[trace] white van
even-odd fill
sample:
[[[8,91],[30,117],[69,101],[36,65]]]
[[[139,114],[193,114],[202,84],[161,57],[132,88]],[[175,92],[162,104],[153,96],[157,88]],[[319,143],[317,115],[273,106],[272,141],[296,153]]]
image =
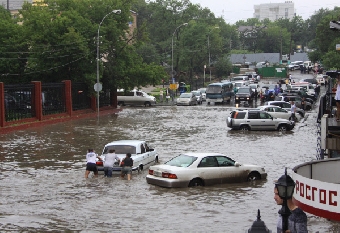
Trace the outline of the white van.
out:
[[[139,105],[150,106],[155,104],[156,102],[156,98],[153,96],[151,96],[144,92],[145,91],[133,90],[128,92],[124,92],[124,90],[120,89],[122,90],[117,90],[117,101],[118,105],[122,106],[127,105]]]
[[[310,61],[306,61],[303,63],[304,67],[306,67],[308,69],[312,69],[313,67],[313,63]]]
[[[241,75],[243,76],[239,75],[241,76],[236,76],[231,78],[230,81],[230,82],[235,83],[233,82],[245,81],[249,81],[249,77],[246,75]]]

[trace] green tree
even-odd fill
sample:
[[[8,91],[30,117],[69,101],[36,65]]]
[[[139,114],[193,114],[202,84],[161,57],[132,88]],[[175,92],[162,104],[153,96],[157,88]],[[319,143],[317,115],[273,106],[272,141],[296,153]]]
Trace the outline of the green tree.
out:
[[[222,77],[227,77],[232,71],[232,65],[229,58],[227,57],[220,57],[216,63],[214,65],[215,71],[217,78],[222,79],[224,78]]]
[[[2,42],[0,46],[0,72],[1,82],[10,83],[19,83],[27,80],[20,79],[21,75],[25,72],[25,64],[27,63],[29,54],[28,53],[28,47],[23,38],[24,38],[23,31],[21,26],[17,24],[17,20],[12,18],[9,11],[5,10],[1,5],[0,8],[0,37]]]

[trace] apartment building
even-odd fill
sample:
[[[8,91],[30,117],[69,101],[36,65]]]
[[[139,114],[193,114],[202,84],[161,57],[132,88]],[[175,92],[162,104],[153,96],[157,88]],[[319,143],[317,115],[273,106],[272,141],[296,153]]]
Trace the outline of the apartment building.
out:
[[[280,19],[280,18],[285,19],[292,19],[295,15],[294,3],[291,1],[286,1],[283,3],[268,3],[264,4],[254,5],[254,12],[253,17],[258,19],[261,21],[267,18],[271,21],[274,21]]]

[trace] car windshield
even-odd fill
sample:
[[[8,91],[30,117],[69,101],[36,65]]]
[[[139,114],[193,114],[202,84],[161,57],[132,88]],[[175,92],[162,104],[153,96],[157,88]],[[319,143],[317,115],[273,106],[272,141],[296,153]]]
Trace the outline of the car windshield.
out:
[[[237,87],[240,87],[244,84],[242,83],[235,83],[236,88]]]
[[[209,85],[206,91],[206,93],[221,93],[222,89],[220,85]]]
[[[180,98],[191,98],[192,94],[190,93],[182,93],[180,96]]]
[[[202,88],[198,89],[201,93],[205,93],[206,92],[206,88]]]
[[[255,85],[253,84],[248,85],[253,89],[256,89],[257,87],[256,83]]]
[[[104,149],[103,154],[107,154],[109,150],[114,149],[116,154],[125,154],[127,153],[136,154],[136,148],[135,146],[127,145],[109,145],[111,146],[106,146]]]
[[[234,81],[243,80],[245,78],[241,77],[234,77],[230,80]]]
[[[193,162],[197,160],[197,157],[185,155],[182,154],[178,156],[174,158],[173,158],[165,163],[167,165],[179,167],[186,167],[190,166]]]
[[[249,88],[239,88],[238,93],[248,93],[249,95]]]
[[[196,96],[200,96],[201,93],[197,91],[193,91],[192,93]]]

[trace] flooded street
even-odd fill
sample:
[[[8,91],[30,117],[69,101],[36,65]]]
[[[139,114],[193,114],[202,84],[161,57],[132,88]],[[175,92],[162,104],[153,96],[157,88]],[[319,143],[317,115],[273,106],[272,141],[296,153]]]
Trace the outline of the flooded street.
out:
[[[72,121],[0,135],[0,189],[1,195],[0,232],[42,232],[46,231],[61,232],[210,232],[246,232],[256,219],[258,208],[261,212],[261,218],[272,232],[276,232],[277,213],[280,208],[273,199],[273,181],[279,178],[287,167],[290,174],[293,167],[299,164],[316,158],[316,124],[317,110],[308,111],[305,118],[301,120],[291,132],[249,132],[231,131],[226,124],[226,119],[231,110],[231,105],[203,105],[198,106],[182,107],[173,106],[141,107],[127,107],[117,114],[102,116],[98,119],[84,119]],[[110,179],[104,177],[84,179],[86,150],[91,146],[99,153],[107,142],[122,139],[137,139],[146,140],[150,146],[158,151],[161,164],[184,151],[203,152],[217,152],[225,154],[241,163],[264,165],[269,179],[250,183],[232,184],[192,188],[168,189],[150,185],[146,183],[147,168],[139,174],[133,173],[132,181],[122,180],[117,176]],[[308,215],[308,227],[310,232],[339,232],[340,225],[312,215]]]

